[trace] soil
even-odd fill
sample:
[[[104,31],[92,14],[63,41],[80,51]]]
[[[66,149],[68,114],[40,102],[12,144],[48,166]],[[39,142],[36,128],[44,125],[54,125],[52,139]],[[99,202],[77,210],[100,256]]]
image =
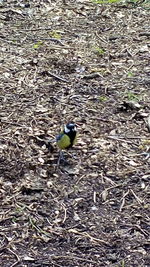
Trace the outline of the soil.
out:
[[[16,266],[27,267],[56,266],[145,267],[150,266],[150,189],[149,185],[150,175],[150,82],[149,1],[132,1],[108,4],[98,4],[87,1],[50,1],[0,1],[0,115],[0,197],[1,201],[0,212],[0,266],[11,267]],[[64,124],[72,120],[77,124],[78,136],[76,145],[71,149],[64,152],[65,161],[58,163],[59,151],[57,145],[54,141]]]

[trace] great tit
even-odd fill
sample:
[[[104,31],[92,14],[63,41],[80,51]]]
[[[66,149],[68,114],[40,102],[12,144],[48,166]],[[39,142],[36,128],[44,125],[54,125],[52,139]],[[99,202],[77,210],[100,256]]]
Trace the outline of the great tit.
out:
[[[56,141],[58,146],[61,150],[66,149],[67,149],[73,146],[76,142],[77,133],[76,124],[72,122],[68,123],[67,123],[64,128],[62,132],[56,137]]]

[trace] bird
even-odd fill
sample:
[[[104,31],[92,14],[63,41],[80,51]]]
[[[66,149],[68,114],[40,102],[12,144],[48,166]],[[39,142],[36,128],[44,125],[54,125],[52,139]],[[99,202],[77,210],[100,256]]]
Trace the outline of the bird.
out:
[[[59,156],[57,163],[57,166],[59,166],[61,159],[62,161],[67,163],[67,162],[64,157],[62,149],[63,150],[67,150],[73,146],[76,142],[77,134],[77,128],[75,123],[71,122],[67,123],[64,127],[63,131],[61,131],[59,135],[56,137],[56,141],[57,145],[59,148],[60,149]]]
[[[77,134],[77,128],[75,123],[71,122],[67,123],[64,127],[64,128],[62,132],[60,132],[60,133],[56,138],[56,142],[60,150],[68,149],[72,147],[76,142]]]

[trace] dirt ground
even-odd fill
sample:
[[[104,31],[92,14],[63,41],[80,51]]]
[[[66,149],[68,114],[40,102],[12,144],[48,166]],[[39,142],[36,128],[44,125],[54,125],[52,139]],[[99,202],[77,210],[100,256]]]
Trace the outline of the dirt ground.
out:
[[[0,1],[0,128],[0,198],[1,202],[0,211],[0,266],[40,267],[44,266],[75,266],[146,267],[150,266],[150,191],[149,183],[150,177],[150,91],[150,57],[149,26],[150,6],[149,1],[116,3],[112,4],[96,4],[89,1],[14,1]],[[67,163],[61,162],[58,167],[57,163],[59,152],[56,144],[50,142],[59,132],[62,126],[68,121],[75,121],[78,126],[78,140],[74,148],[64,153]]]

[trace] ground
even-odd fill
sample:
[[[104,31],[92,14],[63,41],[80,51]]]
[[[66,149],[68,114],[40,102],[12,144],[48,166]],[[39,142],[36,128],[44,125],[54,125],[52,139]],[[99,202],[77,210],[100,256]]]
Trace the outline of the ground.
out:
[[[77,266],[146,267],[150,266],[150,191],[149,184],[150,172],[149,167],[150,123],[149,114],[150,100],[149,87],[150,83],[149,50],[149,1],[126,2],[109,4],[96,4],[89,1],[77,1],[32,1],[28,3],[23,1],[0,1],[0,40],[1,44],[0,53],[0,84],[1,88],[0,97],[0,123],[1,127],[0,138],[0,196],[1,200],[0,215],[0,266],[32,266]],[[75,121],[78,126],[78,137],[77,144],[71,149],[63,153],[67,161],[57,164],[59,151],[55,143],[51,142],[59,132],[62,126],[68,121]]]

